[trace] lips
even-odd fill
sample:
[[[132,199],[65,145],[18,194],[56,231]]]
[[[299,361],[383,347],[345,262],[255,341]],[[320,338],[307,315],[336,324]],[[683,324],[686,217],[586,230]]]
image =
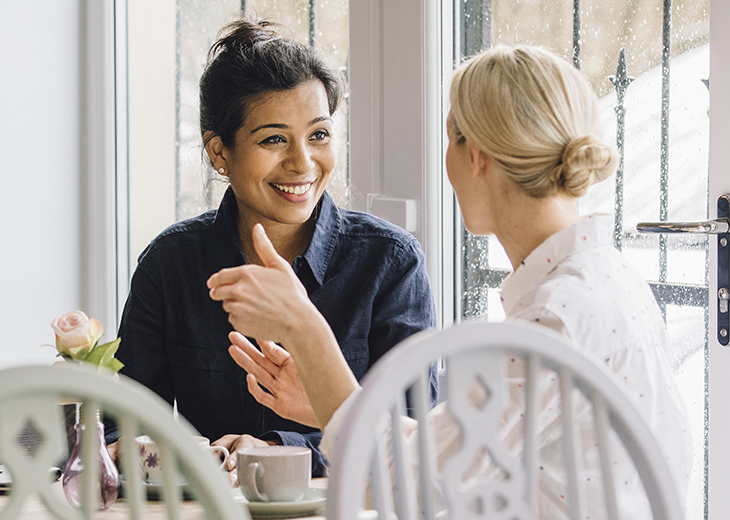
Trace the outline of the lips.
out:
[[[309,182],[311,183],[297,184],[295,185],[270,183],[271,186],[282,192],[294,195],[303,195],[307,193],[310,189],[313,183]]]

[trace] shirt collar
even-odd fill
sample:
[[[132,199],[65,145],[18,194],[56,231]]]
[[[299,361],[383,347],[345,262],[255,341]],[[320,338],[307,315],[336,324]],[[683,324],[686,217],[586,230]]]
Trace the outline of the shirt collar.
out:
[[[245,257],[239,240],[238,229],[238,208],[236,198],[232,188],[229,186],[224,195],[219,206],[215,219],[214,226],[216,234],[216,244],[220,249],[221,253],[225,254],[222,258],[232,256],[234,265],[239,265],[245,263]]]
[[[564,260],[573,254],[595,248],[613,245],[613,219],[611,215],[601,214],[593,214],[584,218],[579,222],[561,230],[551,236],[530,253],[520,266],[504,280],[501,286],[501,298],[505,313],[509,316],[513,309],[527,292],[536,286]]]
[[[302,258],[306,261],[320,287],[324,282],[324,278],[342,227],[342,217],[338,208],[329,194],[325,191],[319,204],[315,210],[318,214],[314,233],[310,243]],[[238,207],[233,191],[230,186],[225,193],[218,210],[215,221],[215,226],[220,246],[227,255],[234,255],[236,264],[245,263],[245,256],[241,247],[238,234]]]
[[[340,211],[329,194],[325,191],[318,207],[319,214],[312,239],[303,256],[319,285],[323,285],[325,275],[339,236],[343,223]]]

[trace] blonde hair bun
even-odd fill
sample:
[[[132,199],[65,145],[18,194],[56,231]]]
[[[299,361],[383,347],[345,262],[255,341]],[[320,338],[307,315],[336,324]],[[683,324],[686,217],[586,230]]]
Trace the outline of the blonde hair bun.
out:
[[[561,162],[553,170],[551,178],[558,190],[573,198],[583,196],[591,185],[604,179],[611,175],[616,165],[617,155],[614,149],[604,144],[595,135],[588,135],[571,140],[565,147],[562,154]]]
[[[597,99],[583,74],[568,62],[541,48],[526,46],[498,46],[470,59],[454,72],[450,91],[451,121],[460,134],[480,149],[529,195],[538,198],[556,195],[578,197],[584,195],[589,186],[610,176],[617,162],[617,154],[614,148],[601,140],[602,131]]]

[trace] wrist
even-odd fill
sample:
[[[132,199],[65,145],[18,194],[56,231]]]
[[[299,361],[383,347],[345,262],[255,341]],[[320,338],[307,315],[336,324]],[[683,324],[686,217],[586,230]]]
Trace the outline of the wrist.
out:
[[[297,306],[297,312],[293,313],[287,320],[288,325],[282,338],[281,344],[289,351],[292,349],[297,350],[300,345],[316,338],[323,338],[331,334],[330,326],[314,304],[307,298]]]

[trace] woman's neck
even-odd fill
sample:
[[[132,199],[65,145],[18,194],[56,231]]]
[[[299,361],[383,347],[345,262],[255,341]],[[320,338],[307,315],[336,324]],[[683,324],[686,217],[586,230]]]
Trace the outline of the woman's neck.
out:
[[[511,210],[504,213],[504,217],[495,226],[495,234],[505,249],[514,269],[518,268],[529,254],[552,235],[565,228],[576,223],[580,220],[577,209],[577,199],[561,197],[547,197],[539,200],[520,192],[509,204]]]
[[[293,264],[295,258],[303,254],[308,248],[313,236],[317,220],[310,219],[303,223],[297,224],[285,224],[269,220],[257,220],[246,218],[248,217],[239,211],[238,225],[239,237],[247,264],[262,264],[253,246],[252,233],[253,226],[257,223],[261,223],[278,254],[286,260],[289,264]]]

